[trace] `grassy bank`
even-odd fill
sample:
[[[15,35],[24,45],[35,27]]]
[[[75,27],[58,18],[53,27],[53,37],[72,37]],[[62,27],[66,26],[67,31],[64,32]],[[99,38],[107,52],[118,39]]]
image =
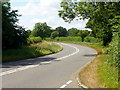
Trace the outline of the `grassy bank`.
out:
[[[94,58],[95,59],[91,61],[90,64],[89,64],[79,73],[79,77],[82,83],[86,85],[90,88],[118,88],[118,69],[115,67],[111,65],[107,62],[111,57],[107,52],[107,49],[110,47],[104,47],[97,43],[93,43],[81,42],[68,42],[62,41],[65,43],[69,43],[74,44],[81,45],[93,48],[94,49],[98,52],[98,55]]]
[[[98,54],[92,62],[88,65],[79,73],[79,77],[83,84],[84,84],[91,88],[118,88],[118,69],[116,67],[112,66],[106,62],[108,61],[107,60],[111,58],[106,52],[108,47],[104,47],[100,45],[90,44],[79,44],[82,45],[87,46],[92,48],[96,50],[98,53]]]
[[[52,43],[45,42],[41,42],[36,44],[32,44],[29,46],[23,47],[19,49],[15,49],[3,50],[2,57],[2,62],[14,61],[24,59],[36,57],[45,55],[57,52],[63,49],[62,48],[60,45]]]

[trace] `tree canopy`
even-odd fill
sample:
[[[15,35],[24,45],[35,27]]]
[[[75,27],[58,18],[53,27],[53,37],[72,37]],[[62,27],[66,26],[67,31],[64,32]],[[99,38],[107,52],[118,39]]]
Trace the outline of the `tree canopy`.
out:
[[[26,37],[27,39],[25,29],[20,26],[17,25],[18,19],[19,21],[18,17],[21,16],[16,13],[19,11],[15,10],[11,10],[10,3],[8,2],[6,3],[2,3],[2,47],[3,49],[12,48],[17,48],[26,43]]]
[[[79,30],[75,28],[72,28],[68,30],[67,35],[70,36],[76,36]]]
[[[32,32],[31,31],[32,36],[37,36],[35,37],[40,36],[41,38],[50,37],[51,33],[51,27],[46,24],[48,23],[42,23],[38,22],[40,23],[36,23]]]
[[[67,31],[66,28],[64,28],[60,26],[58,27],[54,30],[58,31],[59,35],[59,37],[65,37],[67,35]]]
[[[59,32],[57,31],[55,31],[51,33],[51,39],[55,39],[54,38],[59,36]]]
[[[82,43],[84,40],[84,38],[90,34],[90,31],[86,30],[78,30],[80,31],[76,34],[82,38]]]
[[[76,18],[81,20],[82,19],[88,19],[88,21],[86,27],[91,29],[92,31],[93,29],[94,36],[102,39],[103,41],[103,45],[105,46],[109,44],[110,41],[111,43],[112,36],[112,32],[116,29],[112,30],[113,26],[117,28],[115,25],[114,23],[118,23],[118,22],[112,19],[116,18],[118,21],[120,18],[120,11],[119,13],[120,7],[120,3],[116,2],[79,2],[69,0],[61,2],[61,6],[62,10],[59,10],[59,16],[65,20],[66,22],[70,22],[74,19],[76,19]],[[117,31],[119,29],[115,30]],[[117,25],[119,24],[115,24]]]

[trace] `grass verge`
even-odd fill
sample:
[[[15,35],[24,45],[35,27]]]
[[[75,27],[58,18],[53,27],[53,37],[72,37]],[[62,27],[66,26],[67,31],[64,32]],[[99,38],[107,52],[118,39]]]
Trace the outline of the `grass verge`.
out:
[[[74,44],[81,45],[93,48],[94,49],[98,52],[98,55],[94,58],[95,59],[91,61],[90,64],[87,65],[79,74],[79,78],[83,84],[90,88],[118,88],[118,69],[116,67],[112,66],[111,65],[107,63],[107,60],[111,58],[110,55],[108,55],[106,51],[107,51],[108,47],[104,47],[99,44],[92,43],[88,43],[84,42],[83,43],[79,42],[63,42],[65,43],[69,43]]]
[[[97,51],[98,53],[98,54],[94,60],[79,73],[79,77],[82,82],[83,83],[89,87],[92,88],[118,88],[118,69],[113,66],[112,66],[106,62],[108,61],[106,60],[110,59],[110,56],[106,53],[107,47],[104,47],[97,45],[98,46],[94,45],[84,45],[90,47],[91,47]]]
[[[60,45],[48,42],[44,42],[46,41],[39,43],[35,44],[31,44],[30,46],[23,47],[19,49],[15,49],[3,50],[2,55],[2,62],[6,62],[19,60],[23,59],[32,58],[45,55],[53,53],[55,53],[62,50],[62,47]]]

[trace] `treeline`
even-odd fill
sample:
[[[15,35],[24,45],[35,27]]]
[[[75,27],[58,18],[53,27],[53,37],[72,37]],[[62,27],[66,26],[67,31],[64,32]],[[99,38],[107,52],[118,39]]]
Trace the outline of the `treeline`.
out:
[[[81,40],[84,41],[84,38],[87,36],[92,36],[92,32],[87,30],[80,30],[76,28],[72,28],[67,30],[67,29],[61,26],[57,27],[58,28],[52,29],[49,25],[48,27],[47,23],[42,23],[38,22],[40,23],[36,23],[33,30],[29,31],[32,33],[30,33],[30,37],[41,37],[43,39],[50,37],[51,39],[52,40],[53,40],[57,37],[78,37],[76,36],[81,37]]]
[[[92,32],[87,30],[79,30],[76,28],[72,28],[67,30],[67,29],[61,26],[57,27],[58,28],[53,29],[49,26],[48,26],[46,22],[44,23],[39,23],[41,22],[36,23],[33,29],[34,30],[27,30],[26,32],[25,28],[22,27],[18,25],[18,21],[19,21],[18,17],[22,16],[20,15],[18,15],[18,11],[16,10],[11,10],[11,7],[9,2],[5,2],[7,3],[1,3],[2,5],[2,48],[5,49],[16,48],[20,48],[21,46],[28,45],[34,43],[40,42],[47,37],[51,38],[51,40],[55,39],[57,37],[68,37],[66,36],[72,37],[76,36],[81,37],[81,40],[84,41],[84,38],[89,35],[90,36],[92,36]]]
[[[5,3],[2,3],[2,48],[5,49],[14,48],[18,48],[25,45],[33,43],[36,43],[41,41],[47,37],[50,37],[51,39],[52,40],[56,38],[57,37],[72,37],[76,36],[81,38],[81,41],[88,41],[88,42],[92,39],[98,39],[103,42],[103,46],[107,46],[110,42],[110,48],[111,47],[108,51],[108,53],[111,53],[115,47],[117,48],[115,52],[116,52],[114,56],[116,55],[118,56],[118,44],[112,45],[111,44],[115,44],[111,42],[115,42],[114,38],[119,38],[118,31],[119,33],[120,23],[120,11],[119,13],[120,7],[120,3],[114,2],[87,2],[89,3],[83,2],[74,2],[67,0],[69,1],[63,2],[61,2],[61,7],[64,9],[59,11],[59,16],[65,20],[65,21],[70,22],[75,18],[84,19],[88,19],[88,21],[86,25],[86,27],[91,29],[93,31],[83,30],[79,30],[75,28],[67,29],[61,26],[57,27],[58,28],[53,29],[45,23],[36,23],[33,30],[29,30],[25,31],[26,30],[17,24],[17,23],[19,19],[17,18],[21,15],[18,15],[17,10],[11,10],[10,4],[9,2]],[[118,58],[111,57],[118,63],[119,62]],[[117,39],[116,42],[117,43]]]

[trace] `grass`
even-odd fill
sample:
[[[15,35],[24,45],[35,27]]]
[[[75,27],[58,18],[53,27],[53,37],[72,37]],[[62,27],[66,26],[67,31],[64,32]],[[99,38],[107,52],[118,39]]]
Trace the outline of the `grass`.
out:
[[[22,47],[19,49],[15,49],[3,50],[2,57],[2,62],[6,62],[19,60],[23,59],[32,58],[45,55],[57,52],[63,49],[62,48],[60,45],[52,43],[44,42],[40,42],[42,43],[32,44],[30,46]]]
[[[110,58],[107,54],[106,55],[102,55],[101,57],[101,61],[98,67],[99,67],[97,71],[98,71],[99,83],[105,86],[105,87],[112,88],[118,88],[118,69],[116,67],[112,66],[105,61]]]
[[[63,42],[65,43],[69,43],[74,44],[81,45],[93,48],[94,49],[98,52],[98,55],[94,58],[95,59],[91,61],[90,64],[89,64],[79,73],[79,77],[82,83],[86,85],[90,88],[118,88],[118,69],[116,67],[112,66],[111,65],[107,63],[107,60],[111,58],[110,55],[107,54],[107,51],[108,47],[104,47],[97,43],[93,43],[81,42]]]
[[[106,52],[106,51],[108,47],[104,47],[100,45],[92,44],[87,44],[89,43],[85,44],[86,43],[82,44],[79,45],[81,45],[93,48],[94,49],[98,52],[98,54],[94,60],[79,73],[79,77],[84,84],[91,88],[118,88],[118,69],[113,66],[112,66],[108,64],[107,65],[107,60],[111,58],[110,57]]]

